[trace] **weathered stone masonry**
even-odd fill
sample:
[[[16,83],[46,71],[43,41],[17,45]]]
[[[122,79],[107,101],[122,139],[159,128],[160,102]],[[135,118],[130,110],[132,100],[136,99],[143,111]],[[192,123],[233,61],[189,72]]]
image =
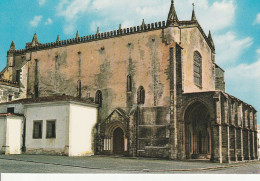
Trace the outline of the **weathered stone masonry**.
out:
[[[210,159],[215,162],[225,162],[249,160],[257,159],[257,131],[256,126],[257,122],[256,111],[252,106],[226,93],[225,88],[224,71],[215,62],[215,47],[210,31],[207,37],[199,23],[193,9],[191,21],[180,21],[175,10],[174,2],[172,1],[167,21],[158,22],[150,24],[143,23],[139,26],[115,30],[110,32],[100,33],[99,28],[96,34],[88,36],[80,37],[78,31],[75,39],[61,40],[58,36],[56,42],[41,44],[35,33],[32,42],[26,44],[26,48],[22,50],[17,50],[13,41],[7,55],[7,66],[1,73],[1,78],[11,81],[19,82],[19,93],[17,97],[22,98],[40,97],[64,94],[94,101],[99,105],[98,123],[93,131],[95,138],[95,154],[116,154],[120,155],[167,158],[175,160],[192,159]]]

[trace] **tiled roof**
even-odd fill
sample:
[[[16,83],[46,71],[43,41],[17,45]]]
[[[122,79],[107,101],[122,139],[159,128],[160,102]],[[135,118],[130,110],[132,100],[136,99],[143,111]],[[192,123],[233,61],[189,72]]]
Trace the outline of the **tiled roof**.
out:
[[[0,113],[0,117],[3,116],[23,116],[23,115],[11,113]]]
[[[25,104],[40,103],[49,102],[66,101],[72,101],[76,102],[89,104],[96,105],[95,103],[89,100],[76,97],[65,95],[61,95],[63,96],[52,96],[46,97],[32,98],[28,98],[15,100],[10,102],[2,103],[3,104]]]

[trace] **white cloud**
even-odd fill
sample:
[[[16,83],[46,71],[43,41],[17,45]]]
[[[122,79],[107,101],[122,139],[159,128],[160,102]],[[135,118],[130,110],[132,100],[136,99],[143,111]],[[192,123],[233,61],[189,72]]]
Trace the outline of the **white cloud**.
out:
[[[253,24],[256,25],[256,24],[260,24],[260,13],[258,13],[256,18]]]
[[[214,39],[215,41],[217,54],[216,55],[216,62],[222,66],[223,67],[233,66],[237,63],[238,63],[239,58],[244,52],[246,50],[253,44],[253,39],[250,37],[243,38],[239,38],[236,33],[230,31],[226,33],[219,35],[215,35]]]
[[[125,0],[92,0],[90,4],[90,0],[60,0],[57,9],[57,15],[65,18],[65,22],[64,27],[67,34],[77,26],[77,21],[80,17],[84,17],[88,15],[91,17],[95,17],[93,21],[89,22],[92,27],[91,29],[94,33],[97,29],[93,27],[94,24],[100,24],[103,31],[107,31],[118,26],[118,24],[122,24],[123,27],[141,24],[143,17],[147,23],[158,21],[166,21],[170,6],[170,0],[131,0],[133,1]],[[180,20],[188,20],[191,18],[192,8],[192,3],[195,1],[197,18],[207,32],[209,28],[214,31],[220,30],[228,27],[232,25],[234,21],[235,11],[235,0],[225,0],[217,1],[213,3],[209,0],[175,0],[176,10]]]
[[[37,27],[38,25],[41,21],[42,20],[42,16],[34,16],[33,20],[30,21],[30,25],[33,27]]]
[[[43,6],[46,2],[46,0],[38,0],[39,6]]]
[[[45,25],[51,25],[53,22],[51,18],[48,18],[46,22],[45,21]]]
[[[260,97],[260,79],[259,81],[260,73],[260,56],[258,60],[258,61],[251,64],[241,64],[232,68],[226,70],[226,80],[227,90],[228,92],[232,91],[232,94],[237,97],[243,100],[246,100],[249,104],[253,104],[254,106],[258,106],[257,109],[260,109],[259,105]]]
[[[256,51],[259,57],[260,60],[260,49],[256,49],[258,50]]]
[[[58,5],[56,15],[59,16],[64,17],[65,19],[65,23],[64,30],[66,34],[71,34],[74,29],[76,25],[78,18],[80,17],[87,11],[90,0],[60,0],[60,1]]]

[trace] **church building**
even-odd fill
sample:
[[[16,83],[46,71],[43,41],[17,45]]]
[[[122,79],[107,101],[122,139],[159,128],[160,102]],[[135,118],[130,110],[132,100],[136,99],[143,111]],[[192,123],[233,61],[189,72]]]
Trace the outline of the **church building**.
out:
[[[142,25],[126,28],[120,27],[116,30],[102,33],[97,30],[96,34],[80,37],[78,31],[75,38],[61,41],[58,35],[56,42],[41,44],[36,33],[31,42],[26,44],[25,49],[17,50],[13,41],[7,55],[7,66],[0,74],[1,80],[8,80],[10,89],[16,93],[6,91],[6,96],[16,95],[5,101],[28,98],[35,99],[51,96],[65,95],[75,97],[95,103],[98,107],[97,121],[93,130],[94,139],[93,143],[94,153],[98,155],[123,155],[133,157],[145,157],[166,158],[174,160],[197,159],[208,159],[214,162],[225,162],[251,160],[258,159],[257,130],[257,112],[252,106],[237,98],[225,92],[224,70],[217,65],[215,58],[215,45],[210,31],[207,35],[198,22],[194,8],[190,20],[185,21],[179,20],[172,0],[167,20],[148,24],[143,20]],[[78,140],[84,144],[84,140],[79,137]],[[0,80],[0,90],[2,84]]]

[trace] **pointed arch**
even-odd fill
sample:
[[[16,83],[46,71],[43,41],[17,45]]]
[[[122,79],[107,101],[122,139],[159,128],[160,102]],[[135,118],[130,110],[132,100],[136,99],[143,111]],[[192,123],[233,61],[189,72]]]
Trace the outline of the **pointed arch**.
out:
[[[140,86],[137,92],[137,104],[145,104],[145,88],[144,90],[143,86]]]

